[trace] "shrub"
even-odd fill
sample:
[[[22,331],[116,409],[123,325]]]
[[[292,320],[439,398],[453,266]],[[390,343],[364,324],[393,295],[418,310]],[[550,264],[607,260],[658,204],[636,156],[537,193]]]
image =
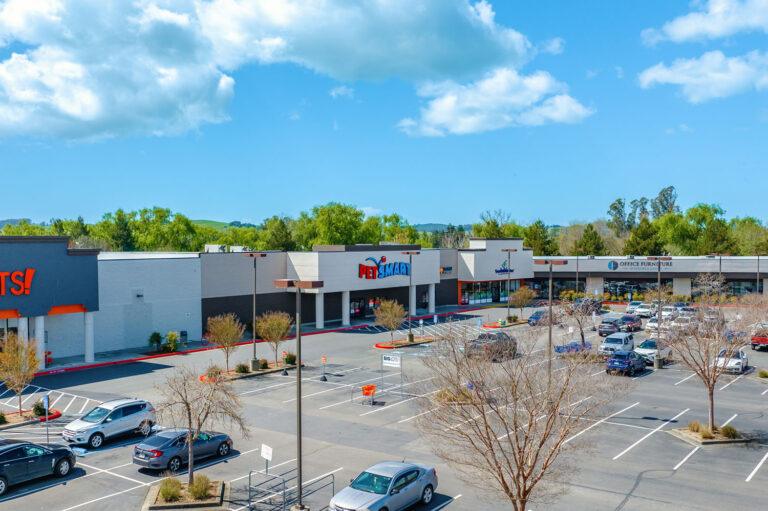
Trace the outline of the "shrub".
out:
[[[210,485],[210,481],[208,477],[202,474],[194,475],[194,479],[192,484],[188,486],[188,490],[193,499],[198,500],[203,500],[209,497],[210,493],[209,491]]]
[[[295,354],[291,352],[287,352],[284,358],[284,363],[287,365],[295,365],[296,363],[296,356]]]
[[[700,432],[701,438],[705,440],[709,440],[714,439],[714,435],[710,429],[708,428],[702,428]]]
[[[223,370],[219,366],[211,365],[206,371],[206,378],[211,381],[215,381],[221,377]]]
[[[696,433],[701,431],[701,425],[699,421],[693,421],[689,422],[688,427],[689,431]]]
[[[249,366],[244,363],[240,363],[236,365],[235,370],[237,373],[241,374],[245,374],[250,372]]]
[[[768,378],[768,370],[762,369],[760,369],[758,373],[758,376],[761,378]]]
[[[159,351],[160,346],[162,342],[162,335],[158,332],[152,332],[148,339],[148,343],[150,347],[154,347],[155,349]]]
[[[519,319],[520,318],[516,315],[511,315],[511,317],[510,318],[513,323],[518,321]]]
[[[268,359],[261,358],[258,362],[258,367],[263,370],[268,369],[269,369],[269,362],[266,360]]]
[[[181,482],[177,479],[170,477],[166,477],[161,482],[159,486],[159,494],[164,502],[174,502],[180,499],[182,486]]]
[[[722,435],[729,439],[735,439],[739,437],[739,433],[738,432],[734,427],[730,425],[726,425],[721,428],[720,431]]]
[[[456,391],[444,388],[439,390],[436,396],[437,402],[448,403],[466,403],[472,401],[472,395],[466,388],[461,388]]]
[[[169,331],[166,336],[166,350],[169,352],[173,352],[177,351],[178,347],[179,336],[178,332],[174,331]]]
[[[7,420],[4,413],[1,410],[0,413],[0,424],[6,424],[7,422]]]
[[[33,408],[33,412],[35,416],[40,417],[44,416],[46,413],[45,407],[42,401],[40,400],[39,400],[34,403]]]

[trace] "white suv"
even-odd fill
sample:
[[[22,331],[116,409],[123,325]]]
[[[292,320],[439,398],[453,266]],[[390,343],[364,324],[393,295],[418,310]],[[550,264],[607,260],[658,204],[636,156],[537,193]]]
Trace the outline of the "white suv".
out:
[[[145,436],[149,435],[156,420],[155,411],[152,405],[146,401],[133,398],[123,398],[102,403],[81,417],[67,424],[62,432],[62,436],[68,443],[87,444],[91,449],[96,449],[102,446],[105,439],[126,433],[137,432]]]

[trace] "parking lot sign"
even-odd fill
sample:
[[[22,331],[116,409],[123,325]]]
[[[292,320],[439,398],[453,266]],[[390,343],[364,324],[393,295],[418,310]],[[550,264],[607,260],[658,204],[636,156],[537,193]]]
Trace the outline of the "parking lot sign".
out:
[[[261,444],[261,457],[267,461],[271,461],[272,459],[273,452],[272,447],[265,444]]]
[[[401,359],[400,355],[382,355],[382,365],[386,367],[401,368]]]

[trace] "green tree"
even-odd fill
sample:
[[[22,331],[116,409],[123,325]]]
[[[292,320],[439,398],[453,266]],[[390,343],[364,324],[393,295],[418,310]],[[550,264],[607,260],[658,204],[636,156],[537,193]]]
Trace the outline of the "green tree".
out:
[[[619,237],[628,232],[630,227],[627,220],[626,205],[624,199],[618,198],[610,204],[607,213],[609,218],[608,225],[614,232]]]
[[[658,193],[657,197],[652,200],[650,204],[652,214],[654,219],[657,219],[669,213],[676,213],[680,211],[676,204],[677,198],[677,194],[674,186],[669,186],[664,188]]]
[[[41,236],[50,234],[50,229],[43,225],[33,224],[28,220],[25,219],[15,224],[5,224],[0,231],[3,236]]]
[[[301,212],[299,216],[291,225],[291,230],[292,236],[299,250],[311,250],[317,236],[317,228],[315,218],[306,212]]]
[[[729,223],[729,227],[733,237],[737,245],[737,253],[741,255],[750,255],[765,254],[768,247],[768,231],[759,220],[753,217],[733,218]]]
[[[637,226],[630,231],[630,235],[624,247],[624,255],[661,255],[664,250],[664,246],[659,236],[658,228],[645,217],[640,220]]]
[[[134,213],[126,213],[123,209],[119,209],[112,213],[108,213],[104,215],[101,221],[94,225],[91,231],[93,236],[106,243],[111,250],[120,251],[133,251],[137,248],[135,235],[133,231]]]
[[[261,245],[263,249],[269,250],[292,251],[296,249],[296,244],[293,238],[289,224],[290,220],[284,217],[274,216],[264,221],[261,233]]]
[[[558,250],[556,242],[550,231],[541,220],[537,220],[525,229],[524,244],[533,250],[533,254],[542,256],[555,255]]]
[[[581,256],[586,255],[597,255],[595,256],[607,255],[606,247],[603,239],[592,224],[587,224],[584,229],[580,238],[575,242],[572,250],[571,251],[572,254]]]

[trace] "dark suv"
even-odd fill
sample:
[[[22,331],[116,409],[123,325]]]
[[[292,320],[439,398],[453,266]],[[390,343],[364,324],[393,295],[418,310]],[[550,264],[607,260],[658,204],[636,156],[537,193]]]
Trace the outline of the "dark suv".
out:
[[[487,358],[494,362],[496,362],[514,358],[517,353],[517,342],[515,338],[510,336],[504,332],[486,332],[480,334],[477,338],[466,343],[464,351],[467,356],[479,356]]]
[[[604,337],[620,331],[622,324],[620,318],[607,318],[603,319],[598,328],[598,336]]]

